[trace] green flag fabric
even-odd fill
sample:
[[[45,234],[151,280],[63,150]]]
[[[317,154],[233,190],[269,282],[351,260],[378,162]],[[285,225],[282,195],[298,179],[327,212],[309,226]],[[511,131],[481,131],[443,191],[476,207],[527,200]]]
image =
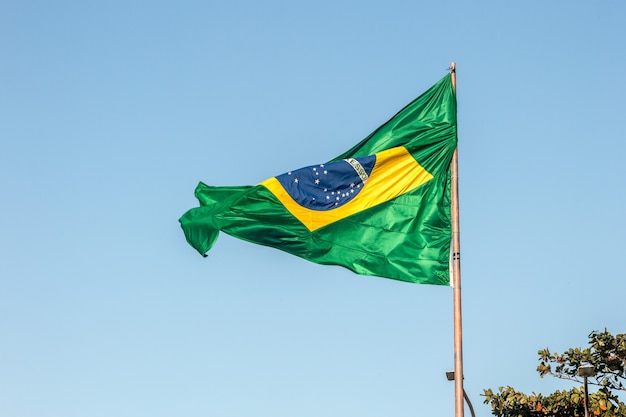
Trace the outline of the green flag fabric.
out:
[[[179,219],[188,243],[203,255],[214,245],[220,231],[247,241],[276,248],[316,263],[343,266],[359,274],[383,277],[416,283],[450,285],[449,260],[451,236],[450,191],[450,163],[457,143],[456,98],[450,73],[351,149],[326,163],[308,166],[268,179],[255,186],[214,187],[200,183],[194,192],[201,206],[191,209]]]

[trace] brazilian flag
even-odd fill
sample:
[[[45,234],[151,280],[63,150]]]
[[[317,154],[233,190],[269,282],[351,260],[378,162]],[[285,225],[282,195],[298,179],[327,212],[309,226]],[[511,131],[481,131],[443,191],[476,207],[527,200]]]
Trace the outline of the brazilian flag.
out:
[[[276,248],[316,263],[343,266],[359,274],[383,277],[416,283],[450,285],[449,262],[451,234],[450,191],[450,164],[457,142],[456,99],[450,73],[350,150],[328,162],[297,169],[266,180],[255,186],[213,187],[200,182],[195,191],[201,207],[191,209],[179,219],[188,243],[203,255],[214,245],[220,231],[251,242]]]

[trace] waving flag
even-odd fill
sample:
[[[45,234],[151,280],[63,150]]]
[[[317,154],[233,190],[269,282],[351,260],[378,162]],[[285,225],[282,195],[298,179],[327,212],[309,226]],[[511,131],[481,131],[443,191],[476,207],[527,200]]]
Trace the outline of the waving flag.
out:
[[[350,150],[328,162],[297,169],[266,180],[255,186],[213,187],[200,183],[194,192],[202,206],[190,210],[181,217],[180,222],[188,242],[203,255],[214,245],[220,231],[251,242],[273,247],[317,263],[343,266],[359,274],[377,276],[418,283],[449,285],[449,260],[451,233],[450,196],[450,164],[457,142],[455,93],[449,74]]]

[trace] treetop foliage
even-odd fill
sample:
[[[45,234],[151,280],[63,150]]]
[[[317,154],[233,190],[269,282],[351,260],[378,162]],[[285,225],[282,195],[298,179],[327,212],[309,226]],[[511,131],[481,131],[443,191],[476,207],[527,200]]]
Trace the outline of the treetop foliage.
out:
[[[588,383],[600,387],[597,391],[589,394],[588,411],[594,417],[626,417],[626,405],[620,401],[615,391],[626,391],[624,384],[626,380],[626,334],[613,335],[605,329],[603,332],[594,331],[589,334],[589,348],[572,348],[562,353],[551,353],[547,348],[538,351],[540,364],[536,368],[542,378],[547,375],[580,383],[584,382],[583,378],[577,375],[578,368],[583,365],[592,365],[596,375],[588,378]],[[584,417],[584,387],[575,387],[568,391],[559,391],[546,395],[533,393],[529,395],[517,391],[511,387],[500,387],[496,393],[489,389],[484,389],[485,404],[492,404],[492,414],[499,417]]]
[[[542,378],[548,374],[560,378],[583,383],[583,378],[577,376],[577,369],[582,365],[589,364],[594,366],[596,373],[594,377],[588,378],[588,383],[614,390],[621,390],[626,391],[623,382],[626,377],[626,334],[620,334],[613,336],[605,328],[604,332],[593,331],[589,336],[589,348],[584,349],[576,348],[571,348],[562,354],[550,352],[547,348],[538,352],[540,360],[537,370]],[[551,363],[556,365],[553,371]]]

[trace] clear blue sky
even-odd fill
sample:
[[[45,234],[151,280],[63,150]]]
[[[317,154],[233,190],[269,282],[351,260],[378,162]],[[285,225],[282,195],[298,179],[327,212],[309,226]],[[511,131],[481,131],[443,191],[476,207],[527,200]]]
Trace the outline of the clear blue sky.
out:
[[[452,416],[454,389],[443,373],[453,367],[452,289],[355,275],[341,268],[316,265],[272,249],[221,236],[206,260],[187,245],[176,220],[197,203],[192,195],[198,180],[214,185],[251,185],[291,169],[326,161],[350,147],[446,74],[450,60],[458,63],[458,88],[465,385],[479,416],[491,415],[489,407],[482,404],[481,389],[509,385],[524,391],[546,392],[573,387],[570,383],[537,377],[536,350],[547,347],[558,351],[585,344],[590,331],[604,328],[624,334],[626,198],[625,143],[626,3],[622,1],[436,2],[408,1],[212,1],[51,1],[2,1],[0,11],[0,415],[14,417],[206,416],[309,417]]]

